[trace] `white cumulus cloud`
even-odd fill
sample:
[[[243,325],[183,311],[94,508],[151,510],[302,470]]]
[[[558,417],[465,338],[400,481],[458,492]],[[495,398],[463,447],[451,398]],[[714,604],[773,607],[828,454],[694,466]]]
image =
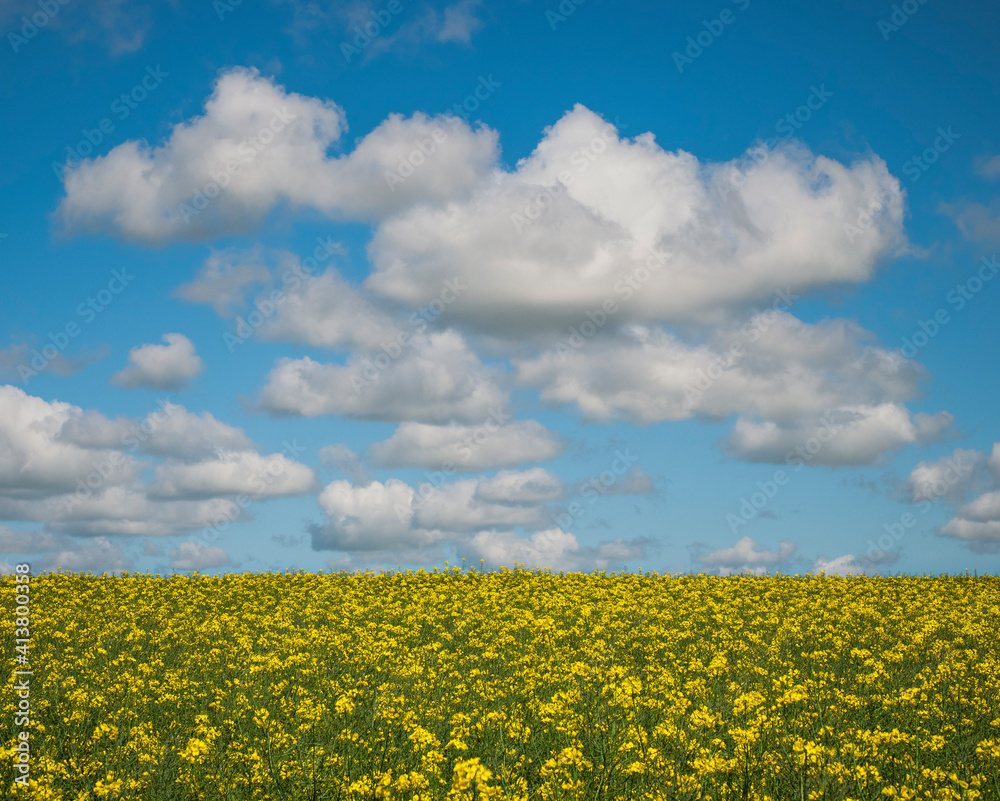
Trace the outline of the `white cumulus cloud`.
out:
[[[721,575],[731,575],[745,572],[762,573],[786,566],[796,553],[797,547],[793,542],[780,542],[777,552],[770,550],[745,535],[732,546],[720,548],[706,552],[704,547],[695,548],[694,561],[702,567],[716,571]]]
[[[940,500],[953,507],[953,517],[938,529],[938,535],[962,541],[972,551],[980,553],[1000,553],[1000,443],[994,443],[989,456],[973,450],[956,449],[951,455],[932,462],[921,462],[911,471],[905,486],[914,502],[926,504]],[[975,495],[970,501],[964,501],[970,494]]]
[[[204,363],[196,353],[193,343],[184,335],[177,333],[169,333],[162,336],[167,345],[148,344],[133,348],[129,351],[129,365],[112,377],[112,382],[126,388],[135,388],[142,387],[161,390],[177,390],[186,386],[189,381],[202,373],[204,369]]]
[[[261,455],[245,433],[205,412],[197,414],[164,400],[143,419],[108,418],[98,412],[33,396],[15,387],[0,385],[0,520],[44,522],[45,534],[31,534],[36,546],[51,551],[48,535],[113,536],[166,536],[251,516],[237,501],[239,495],[262,499],[308,492],[314,483],[313,471],[283,454]],[[144,481],[148,468],[153,467],[153,481]]]
[[[643,539],[631,540],[617,539],[590,546],[581,545],[574,534],[556,528],[539,531],[525,537],[506,531],[485,531],[477,533],[459,548],[469,561],[481,559],[491,567],[513,567],[517,563],[529,568],[546,568],[556,571],[586,571],[619,569],[636,560],[645,559],[654,548],[654,543]]]
[[[159,498],[207,498],[219,496],[244,494],[254,497],[276,497],[305,493],[312,485],[315,476],[311,469],[288,458],[283,454],[261,455],[252,451],[220,452],[216,458],[192,463],[186,463],[170,460],[156,467],[153,481],[148,490],[151,496]]]
[[[845,576],[850,575],[854,576],[873,575],[877,574],[877,567],[870,562],[860,559],[852,554],[846,554],[832,559],[821,557],[816,560],[812,568],[811,572],[816,574],[824,572],[830,575]]]
[[[369,446],[374,462],[382,467],[418,467],[438,469],[451,464],[456,471],[468,472],[512,466],[528,462],[540,462],[555,458],[564,452],[567,443],[535,420],[504,422],[488,418],[479,425],[432,425],[410,422],[403,422],[389,439]],[[497,417],[506,416],[498,409]]]
[[[391,115],[346,154],[332,158],[327,151],[339,144],[347,126],[343,110],[331,101],[289,92],[252,69],[234,69],[221,73],[201,115],[175,125],[169,137],[157,147],[130,139],[103,156],[87,160],[64,175],[66,193],[56,213],[70,231],[109,232],[128,240],[152,243],[182,239],[203,239],[250,229],[279,203],[286,202],[336,216],[344,214],[377,218],[417,203],[448,201],[473,188],[497,158],[497,135],[485,127],[474,131],[459,118]],[[386,179],[386,173],[420,160],[420,167],[398,186]]]
[[[223,548],[199,542],[191,541],[180,543],[170,554],[170,567],[176,571],[210,570],[222,567],[229,563],[230,557]]]
[[[418,206],[382,222],[368,252],[375,269],[367,285],[390,299],[417,305],[429,302],[443,279],[457,276],[474,288],[454,314],[466,325],[514,337],[581,324],[609,299],[619,306],[613,321],[703,323],[770,298],[779,287],[795,293],[833,283],[867,281],[880,261],[902,246],[903,197],[898,182],[877,157],[847,165],[813,154],[800,145],[786,145],[772,152],[738,189],[727,195],[719,190],[714,176],[736,168],[734,164],[702,164],[691,153],[664,150],[649,133],[628,140],[592,111],[578,104],[546,132],[535,150],[511,172],[498,171],[467,200],[436,207]],[[890,198],[872,230],[851,243],[843,226],[857,218],[857,208],[875,194]]]
[[[273,414],[313,417],[323,415],[341,415],[357,419],[422,422],[431,424],[470,423],[485,419],[491,410],[505,405],[506,393],[497,385],[495,371],[484,366],[459,333],[449,330],[434,334],[416,334],[396,360],[387,359],[380,363],[365,356],[353,356],[346,365],[326,364],[305,357],[298,359],[282,358],[269,374],[259,396],[260,407]]]

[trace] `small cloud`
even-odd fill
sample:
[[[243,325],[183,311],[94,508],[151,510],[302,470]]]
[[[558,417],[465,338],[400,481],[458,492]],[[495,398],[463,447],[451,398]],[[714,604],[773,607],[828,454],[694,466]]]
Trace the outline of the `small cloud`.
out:
[[[170,553],[171,560],[170,567],[175,570],[182,571],[215,569],[226,565],[229,561],[229,557],[225,550],[220,547],[192,541],[182,543]]]
[[[155,467],[153,482],[148,487],[149,496],[161,499],[193,499],[245,494],[252,498],[269,498],[300,494],[309,490],[315,478],[312,470],[280,453],[264,455],[251,451],[227,451],[220,449],[216,458],[188,463],[169,460]]]
[[[862,560],[851,554],[846,554],[832,559],[818,558],[814,564],[811,573],[818,573],[824,572],[830,575],[847,576],[873,575],[879,572],[872,562]]]
[[[556,528],[535,532],[525,538],[509,531],[481,531],[460,545],[459,552],[471,561],[481,560],[491,567],[505,566],[512,567],[517,563],[530,567],[548,568],[555,571],[585,571],[619,569],[624,565],[645,559],[652,552],[657,550],[659,542],[648,538],[624,539],[618,538],[592,546],[582,545],[572,533]]]
[[[285,547],[295,547],[303,544],[306,539],[304,535],[297,536],[285,535],[277,535],[270,538],[275,542]]]
[[[1000,155],[981,155],[975,159],[975,164],[974,166],[976,174],[987,180],[995,180],[1000,179]]]
[[[947,203],[939,203],[939,211],[952,218],[965,238],[975,242],[1000,242],[1000,198],[995,198],[989,205],[968,201],[962,201],[953,204]]]
[[[310,527],[313,549],[353,553],[394,552],[434,550],[447,540],[500,526],[538,527],[552,515],[546,503],[562,494],[559,478],[540,467],[524,471],[502,471],[490,478],[466,479],[441,484],[421,483],[414,487],[392,477],[384,483],[376,480],[362,487],[345,480],[334,480],[320,492],[318,503],[325,516],[323,524]]]
[[[786,566],[795,555],[797,548],[793,542],[780,542],[777,552],[768,550],[748,536],[744,537],[731,547],[714,549],[706,553],[706,546],[700,543],[694,544],[691,548],[693,561],[703,567],[715,570],[722,576],[747,572],[759,574]]]
[[[60,376],[70,376],[79,372],[89,365],[110,355],[110,348],[105,344],[93,349],[84,347],[72,354],[57,352],[54,356],[50,356],[52,347],[49,342],[39,343],[34,336],[25,341],[11,344],[8,348],[0,349],[0,374],[20,377],[21,367],[35,372],[48,371]]]
[[[229,317],[235,315],[237,310],[246,305],[246,294],[251,287],[267,284],[271,279],[270,269],[264,264],[257,250],[245,251],[230,249],[222,252],[213,252],[205,262],[195,279],[178,287],[172,294],[188,302],[209,304],[220,317]]]
[[[69,3],[65,0],[59,0],[57,5],[48,7],[33,0],[6,0],[0,4],[0,25],[6,25],[24,16],[36,18],[42,13],[47,19],[45,26],[59,31],[63,37],[71,43],[97,41],[107,48],[113,56],[139,51],[143,45],[151,24],[150,6],[139,0],[89,0],[85,3]]]
[[[990,455],[974,450],[956,449],[951,455],[932,462],[922,461],[913,468],[903,486],[906,499],[925,506],[924,511],[934,502],[940,501],[952,507],[952,517],[943,525],[936,529],[937,536],[952,538],[963,542],[968,549],[975,553],[1000,553],[1000,443],[994,443]],[[972,500],[965,501],[972,494]]]
[[[345,554],[339,557],[333,557],[326,560],[325,565],[327,570],[335,572],[350,570],[353,565],[353,561],[351,557]]]
[[[471,35],[483,27],[483,21],[476,16],[476,12],[482,4],[480,0],[460,0],[462,1],[444,9],[444,18],[440,28],[437,33],[437,39],[442,42],[455,41],[468,45],[471,43]]]
[[[459,0],[461,1],[445,8],[440,12],[428,4],[420,14],[413,12],[400,18],[397,26],[390,22],[386,29],[371,39],[364,51],[364,60],[367,61],[387,52],[409,54],[417,51],[427,43],[439,43],[456,42],[469,46],[473,34],[484,26],[476,13],[481,4],[481,0]],[[373,4],[369,2],[356,2],[346,8],[344,15],[347,21],[345,36],[350,39],[355,31],[369,22],[374,12]]]
[[[30,555],[28,560],[35,572],[53,571],[58,568],[72,572],[118,573],[131,567],[134,561],[125,553],[120,541],[101,537],[80,539],[43,530],[16,531],[0,524],[0,554],[17,554]]]
[[[70,541],[63,549],[46,555],[41,561],[41,570],[51,571],[61,568],[68,571],[102,573],[119,573],[131,567],[133,563],[132,559],[128,558],[120,545],[104,537],[98,537],[80,544]]]
[[[656,493],[651,477],[640,466],[635,465],[625,475],[619,475],[612,471],[607,471],[579,483],[574,490],[574,495],[587,494],[592,495],[595,490],[602,495],[644,495]]]
[[[641,466],[636,465],[626,474],[622,480],[618,482],[609,490],[610,494],[645,495],[654,493],[655,489],[652,478],[643,470]]]
[[[966,449],[955,449],[952,454],[932,462],[922,461],[913,468],[903,486],[903,490],[908,500],[913,503],[945,499],[953,503],[959,503],[964,497],[984,460],[984,455],[977,451]]]
[[[333,467],[349,478],[352,484],[363,486],[370,484],[372,480],[360,457],[344,444],[337,444],[320,448],[319,455],[322,463],[328,467]]]
[[[513,470],[502,470],[492,478],[480,480],[472,496],[474,500],[502,504],[524,504],[537,503],[554,500],[561,497],[563,490],[561,482],[557,476],[543,468],[537,467],[522,472]]]
[[[56,551],[66,543],[65,538],[58,538],[47,532],[41,531],[16,531],[6,526],[0,525],[0,553],[7,554],[31,554]]]
[[[375,464],[381,467],[419,467],[437,470],[450,463],[458,472],[466,472],[514,466],[519,464],[551,460],[564,452],[568,444],[563,439],[534,420],[504,421],[511,416],[500,409],[491,411],[490,416],[479,425],[431,425],[412,422],[403,422],[388,440],[373,444],[369,449]]]
[[[193,343],[184,335],[177,333],[168,333],[162,337],[168,345],[147,344],[131,349],[129,353],[129,365],[114,375],[111,380],[117,385],[128,389],[141,387],[162,390],[179,390],[204,371],[204,364],[201,358],[196,355]]]

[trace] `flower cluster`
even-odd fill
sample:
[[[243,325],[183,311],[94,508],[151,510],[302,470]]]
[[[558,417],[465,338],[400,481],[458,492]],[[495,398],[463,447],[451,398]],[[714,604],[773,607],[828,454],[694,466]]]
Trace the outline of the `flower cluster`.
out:
[[[955,577],[691,576],[622,573],[564,574],[520,569],[480,572],[451,570],[320,574],[297,573],[190,576],[45,574],[35,580],[33,767],[28,790],[13,784],[13,735],[0,742],[0,782],[7,797],[55,801],[92,799],[391,799],[425,801],[452,799],[744,799],[749,800],[1000,799],[1000,579]],[[13,664],[4,664],[3,719],[14,720]],[[0,638],[11,655],[15,636],[11,617],[0,620]]]

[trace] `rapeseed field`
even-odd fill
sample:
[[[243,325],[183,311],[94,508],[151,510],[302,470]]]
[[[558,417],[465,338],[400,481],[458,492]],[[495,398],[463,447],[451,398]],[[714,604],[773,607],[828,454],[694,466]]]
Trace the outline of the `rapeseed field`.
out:
[[[46,574],[32,579],[32,778],[27,790],[13,783],[14,662],[5,659],[4,742],[0,779],[7,797],[36,799],[227,799],[719,799],[1000,799],[1000,579],[953,577],[720,577],[643,574],[563,574],[523,569],[482,572],[452,568],[428,572],[190,576]],[[14,654],[14,621],[11,614],[1,622],[6,654]],[[13,577],[0,579],[6,599],[13,591]]]

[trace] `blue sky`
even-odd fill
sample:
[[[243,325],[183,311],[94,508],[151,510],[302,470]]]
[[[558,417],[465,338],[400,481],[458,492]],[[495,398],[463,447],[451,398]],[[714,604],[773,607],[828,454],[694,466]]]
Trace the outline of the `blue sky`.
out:
[[[566,570],[918,572],[996,571],[1000,538],[1000,437],[995,418],[1000,196],[995,5],[711,2],[387,3],[67,1],[12,0],[0,8],[3,58],[0,193],[0,562],[43,569],[232,571],[522,563]]]

